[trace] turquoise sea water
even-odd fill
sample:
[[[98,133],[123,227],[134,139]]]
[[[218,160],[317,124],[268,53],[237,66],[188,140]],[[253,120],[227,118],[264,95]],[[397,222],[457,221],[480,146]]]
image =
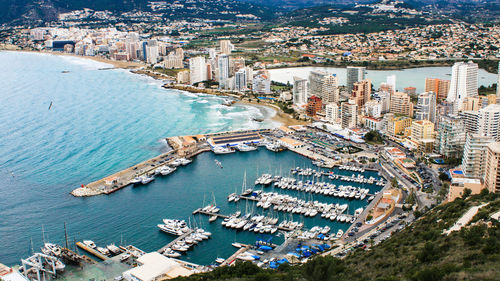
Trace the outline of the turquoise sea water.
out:
[[[0,262],[9,265],[19,263],[19,258],[29,255],[31,238],[36,251],[42,244],[42,226],[45,231],[45,240],[63,244],[64,236],[63,224],[67,222],[70,241],[91,239],[101,246],[114,242],[132,244],[146,251],[154,251],[171,241],[172,237],[159,231],[156,226],[164,218],[192,219],[214,234],[212,239],[197,246],[182,258],[196,263],[209,264],[217,257],[229,257],[235,250],[230,244],[234,241],[252,243],[257,235],[222,228],[219,221],[210,225],[206,216],[191,217],[192,211],[215,198],[224,215],[246,208],[244,203],[228,203],[225,196],[241,188],[244,171],[247,171],[248,187],[252,186],[257,175],[266,172],[287,174],[291,167],[312,165],[309,160],[291,152],[273,153],[261,148],[257,151],[218,156],[208,152],[196,157],[191,165],[179,168],[175,173],[158,179],[147,186],[129,187],[110,195],[87,198],[74,198],[68,193],[77,186],[100,178],[156,155],[165,149],[163,137],[246,128],[271,127],[277,125],[269,120],[259,124],[250,120],[256,116],[268,116],[274,113],[252,107],[224,107],[222,97],[200,96],[163,89],[157,81],[121,70],[97,70],[106,65],[78,58],[28,53],[0,52],[0,185]],[[348,225],[324,220],[318,217],[304,220],[307,227],[330,225],[335,232],[338,228],[346,229]],[[316,195],[310,197],[295,191],[277,190],[300,198],[343,203],[348,201]],[[367,203],[354,200],[350,204],[350,213]],[[225,166],[221,170],[214,163],[216,158]],[[367,186],[374,192],[379,188]],[[338,173],[353,174],[350,172],[334,171]],[[274,240],[279,243],[281,236]],[[262,209],[254,208],[260,213]]]
[[[14,264],[28,252],[30,238],[37,244],[41,239],[42,224],[50,238],[61,238],[62,224],[66,220],[75,236],[93,238],[96,234],[116,240],[120,235],[114,230],[126,222],[132,222],[139,212],[138,197],[125,202],[107,197],[84,199],[73,198],[68,193],[77,186],[100,178],[158,154],[165,149],[163,137],[230,130],[241,128],[256,128],[277,126],[271,120],[260,123],[252,121],[253,117],[272,116],[273,112],[246,106],[225,107],[222,98],[184,93],[160,88],[161,83],[150,78],[132,74],[124,70],[97,70],[108,65],[85,59],[44,54],[0,52],[0,197],[0,263]],[[156,232],[155,223],[141,227],[152,227],[151,231]],[[128,207],[126,212],[117,212],[121,207]],[[174,199],[175,193],[168,196]],[[143,207],[150,205],[145,201]]]

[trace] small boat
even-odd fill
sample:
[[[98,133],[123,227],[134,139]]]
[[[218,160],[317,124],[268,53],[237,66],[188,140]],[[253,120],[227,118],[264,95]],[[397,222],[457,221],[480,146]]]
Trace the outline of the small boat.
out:
[[[235,151],[233,149],[225,147],[215,147],[211,150],[216,154],[225,154],[234,153]]]
[[[61,249],[58,245],[51,243],[45,243],[43,248],[41,249],[43,253],[48,255],[55,256],[57,257],[61,255]]]
[[[143,176],[142,180],[141,181],[142,184],[147,184],[155,179],[154,176]]]
[[[216,159],[214,160],[217,166],[222,169],[223,167],[221,162]]]
[[[209,219],[209,222],[213,222],[217,220],[217,216],[213,215],[215,216],[211,216]]]
[[[109,244],[111,245],[107,245],[106,248],[112,253],[116,255],[117,254],[121,253],[121,249],[115,245],[113,244]]]
[[[121,263],[122,262],[128,259],[131,255],[128,253],[123,254],[120,258]]]
[[[344,232],[343,230],[339,229],[336,235],[336,238],[341,238],[343,236]]]
[[[95,249],[104,255],[108,256],[110,253],[110,251],[106,248],[100,247],[98,247]]]
[[[237,248],[242,248],[243,246],[243,245],[237,242],[235,242],[231,244],[233,246]]]
[[[216,260],[215,261],[220,264],[224,262],[226,260],[223,258],[216,258]]]
[[[94,249],[96,248],[96,246],[94,242],[90,240],[83,240],[83,244],[88,247]]]
[[[182,256],[181,255],[181,254],[175,251],[170,248],[168,248],[163,252],[163,256],[164,254],[165,256],[174,258]]]
[[[142,182],[142,177],[136,177],[130,181],[130,184],[134,184],[132,185],[138,184]]]

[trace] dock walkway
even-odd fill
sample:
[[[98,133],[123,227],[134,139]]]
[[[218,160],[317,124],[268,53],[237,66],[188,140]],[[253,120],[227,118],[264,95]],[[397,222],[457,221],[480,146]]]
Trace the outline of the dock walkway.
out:
[[[94,249],[87,246],[81,242],[77,242],[76,245],[80,248],[86,251],[102,260],[107,260],[109,257],[105,255]]]
[[[174,244],[181,240],[185,238],[194,232],[193,228],[192,230],[191,228],[189,231],[178,237],[163,247],[158,250],[157,252],[159,252],[161,254],[168,248],[172,247]]]
[[[237,257],[238,256],[243,253],[247,251],[251,246],[252,245],[245,245],[245,246],[239,249],[232,255],[222,263],[221,263],[220,267],[225,266],[231,264]]]

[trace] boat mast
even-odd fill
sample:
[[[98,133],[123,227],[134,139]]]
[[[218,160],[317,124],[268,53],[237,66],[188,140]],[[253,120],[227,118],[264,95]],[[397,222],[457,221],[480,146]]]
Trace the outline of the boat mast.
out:
[[[66,223],[65,221],[64,223],[65,239],[65,244],[67,250],[69,248],[68,237]]]

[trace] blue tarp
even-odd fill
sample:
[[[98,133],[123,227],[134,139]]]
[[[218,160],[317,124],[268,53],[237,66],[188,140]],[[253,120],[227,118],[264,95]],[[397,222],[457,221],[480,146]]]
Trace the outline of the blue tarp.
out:
[[[264,245],[263,245],[259,247],[259,249],[264,251],[268,251],[272,250],[272,247]]]

